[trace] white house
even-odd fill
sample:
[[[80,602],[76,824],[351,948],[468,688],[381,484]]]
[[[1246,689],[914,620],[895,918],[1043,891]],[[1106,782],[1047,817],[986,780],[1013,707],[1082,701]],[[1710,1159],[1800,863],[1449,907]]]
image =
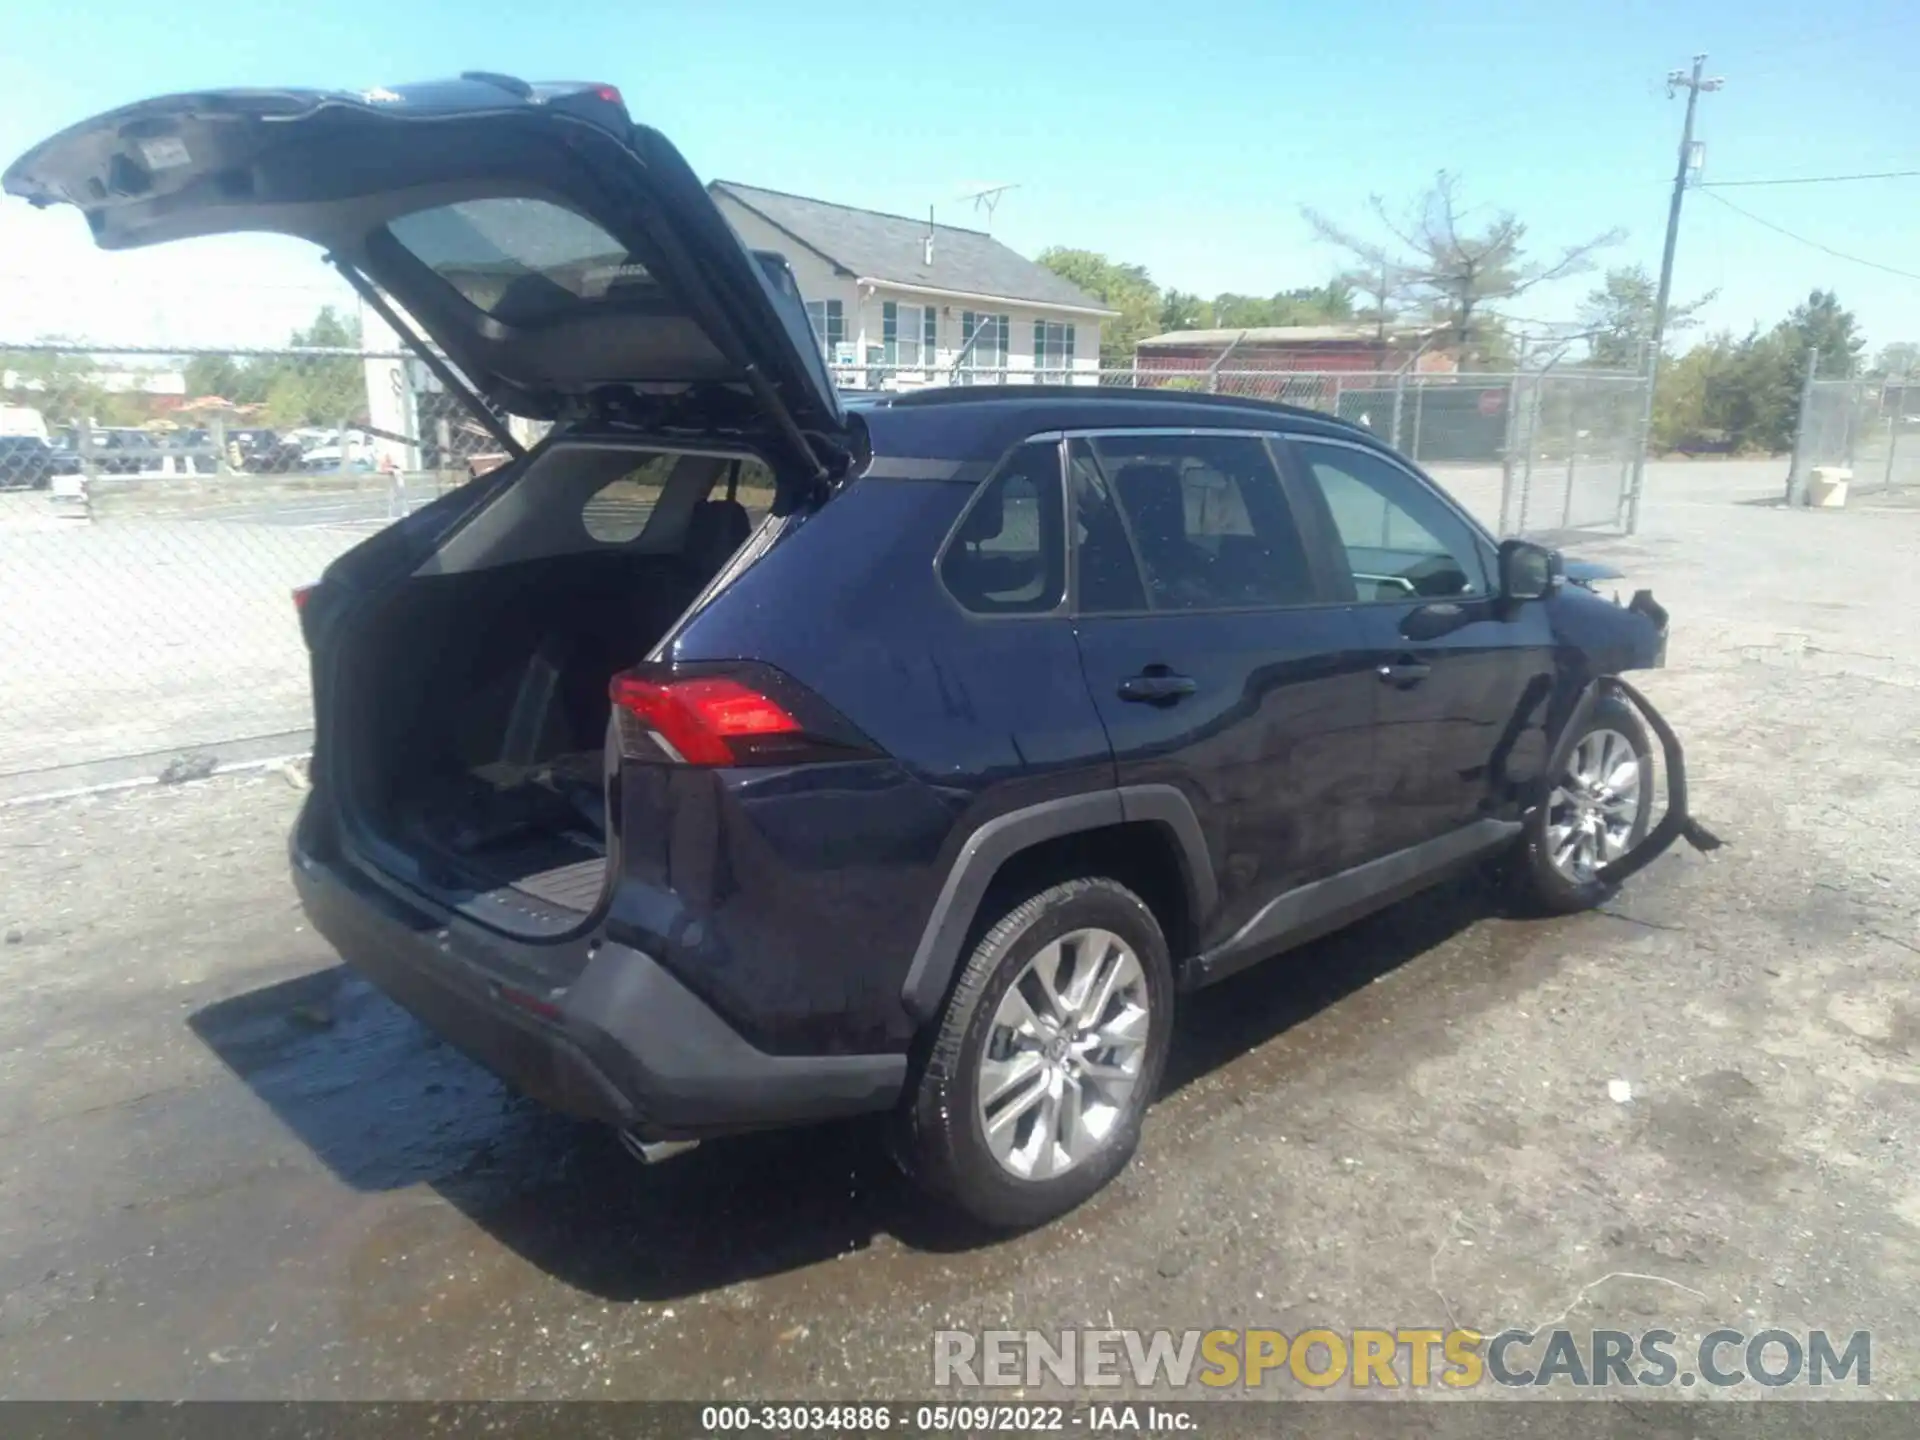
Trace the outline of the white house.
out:
[[[837,205],[726,181],[708,187],[722,212],[751,249],[781,252],[789,261],[836,382],[845,388],[906,388],[935,383],[1097,383],[1101,324],[1118,313],[982,232]]]

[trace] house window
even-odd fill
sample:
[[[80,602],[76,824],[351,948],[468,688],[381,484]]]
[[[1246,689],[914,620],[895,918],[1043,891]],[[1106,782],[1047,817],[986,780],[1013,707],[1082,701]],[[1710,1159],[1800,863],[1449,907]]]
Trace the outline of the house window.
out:
[[[957,346],[964,348],[972,340],[972,348],[966,351],[961,367],[962,383],[996,383],[1006,366],[1009,347],[1010,318],[1004,314],[995,315],[964,310]]]
[[[886,364],[905,369],[930,367],[937,363],[938,313],[936,307],[883,302],[883,346]]]
[[[843,304],[840,300],[806,301],[806,311],[816,339],[826,360],[831,364],[839,346],[847,340]]]
[[[1043,379],[1066,379],[1074,360],[1075,337],[1073,325],[1037,320],[1034,324],[1034,366]]]
[[[886,364],[905,369],[914,369],[934,364],[936,359],[938,314],[935,307],[899,304],[883,301],[883,345]]]

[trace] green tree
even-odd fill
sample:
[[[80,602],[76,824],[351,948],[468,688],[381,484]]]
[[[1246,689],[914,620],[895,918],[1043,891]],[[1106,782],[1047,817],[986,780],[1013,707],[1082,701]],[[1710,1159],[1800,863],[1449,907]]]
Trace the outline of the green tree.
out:
[[[1920,376],[1920,343],[1902,341],[1889,343],[1881,348],[1873,364],[1873,370],[1878,376],[1897,379],[1912,376]]]
[[[1122,367],[1130,364],[1138,341],[1159,332],[1164,299],[1144,267],[1112,261],[1102,254],[1086,250],[1051,247],[1038,256],[1039,263],[1120,313],[1103,324],[1100,356],[1103,367]]]
[[[1511,211],[1498,211],[1479,224],[1464,204],[1458,177],[1441,170],[1431,186],[1396,215],[1379,195],[1370,199],[1374,222],[1384,238],[1374,238],[1338,223],[1308,207],[1301,214],[1319,238],[1342,249],[1356,261],[1358,273],[1400,277],[1402,290],[1452,332],[1452,341],[1469,363],[1482,363],[1488,309],[1540,285],[1589,271],[1596,252],[1618,242],[1625,232],[1615,229],[1560,249],[1547,259],[1532,259],[1527,243],[1528,229]]]
[[[1655,399],[1654,444],[1669,449],[1702,440],[1727,445],[1738,451],[1777,454],[1790,448],[1797,423],[1799,402],[1810,351],[1820,352],[1818,375],[1839,378],[1856,373],[1864,346],[1854,318],[1831,291],[1817,290],[1769,330],[1756,329],[1738,341],[1722,332],[1692,349],[1664,370]]]
[[[253,404],[265,399],[265,388],[255,367],[246,360],[223,354],[203,354],[190,357],[185,368],[185,384],[190,397],[218,396],[238,404]]]
[[[6,403],[37,410],[50,427],[67,427],[83,419],[106,426],[140,425],[154,417],[154,397],[137,391],[110,391],[101,382],[101,371],[112,366],[85,348],[85,343],[59,336],[43,336],[38,343],[51,348],[0,352],[0,374],[6,377],[0,392]]]
[[[1228,292],[1216,296],[1210,306],[1215,327],[1233,329],[1278,326],[1305,326],[1347,322],[1355,318],[1353,288],[1341,277],[1325,285],[1294,288],[1265,297],[1245,295]]]
[[[1804,374],[1808,350],[1817,350],[1819,354],[1817,375],[1826,378],[1849,378],[1855,374],[1865,343],[1853,314],[1841,306],[1834,291],[1814,289],[1806,301],[1796,307],[1782,324],[1783,340],[1796,345],[1800,353],[1795,361],[1794,376],[1797,382]]]
[[[1215,320],[1212,303],[1194,294],[1170,289],[1163,293],[1158,323],[1161,333],[1183,330],[1214,328]]]
[[[185,368],[186,387],[192,396],[216,395],[240,405],[261,406],[266,423],[285,428],[309,426],[334,427],[366,420],[364,364],[358,357],[275,354],[245,359],[228,355],[206,354],[190,357]],[[357,319],[343,315],[331,306],[323,306],[310,323],[291,332],[288,349],[357,349],[361,341]]]
[[[1588,329],[1589,364],[1604,369],[1638,369],[1646,364],[1645,348],[1651,337],[1657,290],[1655,282],[1642,265],[1608,269],[1601,286],[1590,292],[1580,311],[1578,320]],[[1668,337],[1697,325],[1697,314],[1718,296],[1717,289],[1687,303],[1669,303],[1666,331]]]
[[[332,427],[365,422],[367,410],[363,361],[356,356],[276,355],[260,357],[245,367],[242,390],[249,403],[261,403],[266,422],[281,428],[312,426]],[[294,331],[288,341],[290,349],[355,349],[360,343],[358,322],[325,305],[308,325]]]

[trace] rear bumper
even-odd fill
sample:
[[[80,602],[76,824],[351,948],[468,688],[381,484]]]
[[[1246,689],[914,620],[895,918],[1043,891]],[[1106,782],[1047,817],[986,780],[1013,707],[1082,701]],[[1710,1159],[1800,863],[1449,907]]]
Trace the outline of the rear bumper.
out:
[[[463,956],[459,930],[358,875],[348,864],[306,852],[297,829],[290,851],[295,888],[312,923],[346,961],[442,1037],[531,1097],[557,1110],[631,1130],[644,1139],[675,1139],[792,1125],[890,1108],[906,1083],[906,1056],[897,1054],[776,1056],[755,1048],[647,954],[624,946],[602,943],[580,976],[562,991],[534,996]]]

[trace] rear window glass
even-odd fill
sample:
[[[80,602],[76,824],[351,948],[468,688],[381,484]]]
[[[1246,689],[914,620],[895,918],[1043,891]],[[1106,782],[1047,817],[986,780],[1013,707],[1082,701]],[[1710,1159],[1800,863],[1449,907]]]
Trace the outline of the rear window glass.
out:
[[[657,454],[595,490],[580,509],[580,523],[589,538],[603,545],[626,545],[641,537],[676,475],[681,475],[682,500],[694,508],[681,511],[674,523],[685,528],[697,545],[717,543],[716,529],[735,535],[734,546],[745,540],[747,530],[761,521],[773,504],[774,473],[757,460],[745,457],[732,461],[693,456]],[[701,492],[686,488],[688,484],[705,485]]]
[[[387,229],[401,245],[481,311],[512,324],[556,317],[606,299],[626,287],[650,287],[653,281],[644,266],[599,225],[563,207],[528,198],[498,198],[467,201],[412,213],[393,220]]]
[[[582,523],[589,537],[598,542],[610,544],[625,544],[637,538],[645,528],[677,461],[676,455],[660,454],[652,457],[629,473],[609,482],[589,497],[582,509]]]

